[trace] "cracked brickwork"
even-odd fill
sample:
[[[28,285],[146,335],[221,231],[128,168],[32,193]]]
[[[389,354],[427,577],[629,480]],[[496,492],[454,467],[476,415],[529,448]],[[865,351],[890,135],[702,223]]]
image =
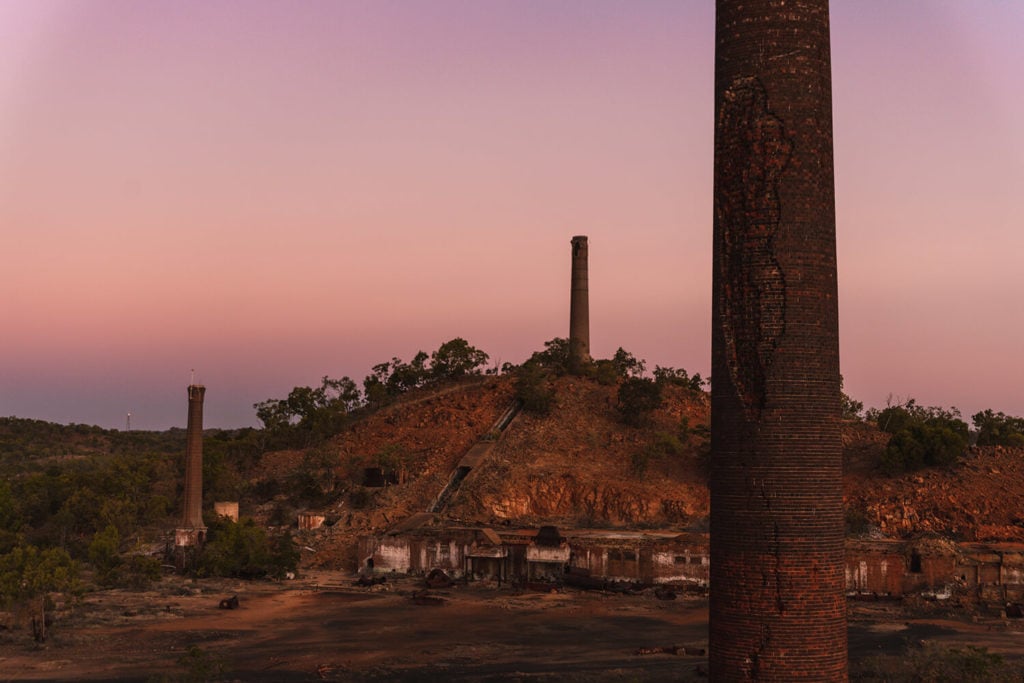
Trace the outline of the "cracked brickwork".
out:
[[[839,373],[828,0],[718,0],[716,18],[714,268],[713,296],[710,667],[713,680],[835,681],[847,678],[842,493],[842,447],[839,429]]]

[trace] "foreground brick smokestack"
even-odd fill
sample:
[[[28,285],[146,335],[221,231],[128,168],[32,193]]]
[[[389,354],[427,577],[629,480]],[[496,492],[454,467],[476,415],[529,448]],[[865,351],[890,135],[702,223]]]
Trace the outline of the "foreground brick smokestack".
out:
[[[195,545],[201,542],[206,529],[202,515],[202,472],[203,406],[205,386],[192,384],[187,387],[189,401],[187,430],[185,485],[183,514],[180,528],[176,536],[176,545]]]
[[[710,665],[714,681],[843,681],[848,677],[843,563],[842,464],[838,422],[840,403],[828,0],[717,0],[716,28],[712,398]]]
[[[590,360],[589,333],[588,253],[588,242],[586,236],[574,236],[571,241],[572,250],[570,315],[569,346],[569,369],[572,374],[580,374],[583,368]]]

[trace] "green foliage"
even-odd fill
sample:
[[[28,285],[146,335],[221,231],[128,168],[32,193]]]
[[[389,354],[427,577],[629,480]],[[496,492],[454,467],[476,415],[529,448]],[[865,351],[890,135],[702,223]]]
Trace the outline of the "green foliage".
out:
[[[22,529],[23,523],[20,509],[8,482],[0,480],[0,554],[8,552],[18,543],[19,535]]]
[[[336,468],[339,462],[337,451],[327,446],[322,445],[308,450],[304,453],[302,463],[288,477],[289,488],[293,497],[309,505],[319,505],[325,503],[335,491],[339,482],[336,473]]]
[[[851,661],[850,681],[865,683],[918,683],[926,681],[930,683],[948,683],[977,682],[999,683],[1019,682],[1021,678],[1019,671],[997,654],[988,652],[987,648],[970,646],[965,649],[950,648],[927,642],[921,647],[910,647],[899,655],[877,655]]]
[[[633,354],[620,347],[616,351],[611,361],[620,376],[627,378],[638,378],[644,375],[646,368],[645,362],[636,358]]]
[[[458,379],[470,375],[481,375],[481,368],[485,366],[489,359],[488,354],[470,345],[465,339],[456,338],[442,344],[431,356],[431,375],[437,379]]]
[[[0,600],[5,604],[31,599],[52,592],[74,592],[78,590],[78,565],[67,552],[59,548],[40,549],[32,545],[21,545],[0,557]]]
[[[977,446],[988,446],[997,445],[1015,447],[1024,447],[1024,418],[1008,416],[1001,412],[995,413],[990,408],[972,415],[972,419],[977,435]]]
[[[364,404],[371,409],[378,409],[392,402],[405,392],[428,385],[432,382],[459,379],[469,376],[480,375],[489,358],[488,354],[470,345],[465,339],[455,338],[444,343],[430,355],[420,350],[409,364],[394,356],[390,361],[373,366],[371,374],[363,378]]]
[[[32,545],[20,545],[0,556],[0,604],[7,606],[33,606],[32,624],[34,637],[37,642],[46,641],[48,634],[48,620],[46,612],[50,608],[49,592],[62,592],[77,595],[81,589],[77,578],[78,566],[65,550],[58,548],[40,549]]]
[[[555,338],[544,343],[545,350],[533,353],[527,363],[532,363],[541,368],[552,371],[555,375],[564,375],[568,370],[569,348],[569,341],[565,338]]]
[[[854,400],[842,390],[844,377],[840,376],[840,386],[841,392],[840,396],[841,408],[841,415],[843,419],[852,420],[859,420],[864,409],[863,402]]]
[[[599,384],[607,386],[616,385],[622,378],[618,368],[611,360],[605,359],[600,359],[593,362],[591,369],[591,375]]]
[[[424,386],[432,377],[426,365],[429,356],[423,351],[419,351],[410,363],[404,363],[399,357],[393,357],[390,362],[385,362],[373,366],[371,375],[367,376],[363,381],[366,404],[372,408],[379,408],[389,403],[404,392]]]
[[[88,549],[88,557],[90,562],[95,568],[97,581],[104,585],[115,585],[120,580],[119,569],[121,564],[120,549],[120,536],[116,526],[109,524],[104,530],[96,532]]]
[[[651,413],[659,407],[662,401],[661,386],[652,380],[638,377],[631,377],[623,382],[619,388],[617,398],[617,408],[624,423],[633,426],[640,426],[646,423]]]
[[[516,372],[514,383],[515,396],[521,402],[523,410],[540,415],[545,415],[549,413],[554,403],[554,391],[551,384],[551,376],[553,372],[537,362],[531,360],[523,364]]]
[[[336,380],[324,375],[319,387],[295,387],[285,399],[271,399],[255,404],[257,418],[264,424],[264,429],[272,439],[280,445],[308,445],[325,439],[341,431],[347,423],[350,413],[361,404],[360,392],[354,382],[348,376]]]
[[[905,429],[910,425],[921,420],[915,416],[903,406],[889,406],[881,411],[876,418],[877,423],[880,430],[890,434],[894,434]]]
[[[397,443],[393,443],[385,446],[378,451],[374,457],[375,465],[380,468],[386,479],[389,474],[394,474],[396,478],[401,479],[403,474],[406,473],[411,464],[412,460],[410,452],[403,444]]]
[[[650,462],[672,457],[677,457],[685,451],[684,445],[677,435],[666,432],[659,432],[653,440],[631,454],[630,458],[631,472],[638,478],[645,474]]]
[[[865,509],[848,505],[845,510],[845,531],[848,536],[860,536],[868,532],[870,528],[870,523]]]
[[[247,579],[267,577],[281,578],[285,573],[296,571],[298,556],[289,537],[286,544],[280,541],[270,543],[265,531],[250,518],[244,518],[237,522],[221,517],[215,520],[208,520],[208,539],[199,557],[198,570],[201,575],[221,576]]]
[[[121,570],[122,576],[122,584],[137,590],[144,590],[151,584],[159,580],[162,575],[161,561],[157,558],[135,553],[123,559]]]
[[[967,425],[959,417],[959,412],[954,408],[947,410],[940,408],[919,406],[913,398],[900,405],[890,406],[879,412],[875,417],[881,430],[892,434],[881,460],[881,468],[886,474],[893,475],[930,466],[947,466],[954,463],[967,446],[968,434]]]
[[[655,382],[663,386],[674,385],[683,387],[695,392],[701,391],[705,381],[698,372],[690,377],[685,369],[659,366],[656,365],[653,373]]]

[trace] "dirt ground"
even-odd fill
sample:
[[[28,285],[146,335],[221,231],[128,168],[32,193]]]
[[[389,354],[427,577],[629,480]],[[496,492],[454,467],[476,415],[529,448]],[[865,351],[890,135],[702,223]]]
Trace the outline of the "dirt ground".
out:
[[[428,592],[435,599],[417,602],[412,596],[423,587],[419,579],[403,578],[372,588],[355,587],[349,574],[323,571],[292,582],[194,581],[168,576],[156,590],[143,593],[115,590],[92,593],[54,625],[52,637],[43,647],[34,645],[25,629],[0,632],[0,681],[198,680],[199,667],[223,671],[222,680],[259,681],[376,681],[380,680],[453,681],[700,681],[707,668],[707,603],[705,598],[681,596],[671,601],[657,599],[651,590],[638,595],[575,591],[514,593],[509,587],[483,582]],[[927,607],[908,619],[905,607],[888,603],[853,603],[850,618],[851,658],[899,650],[905,643],[927,640],[954,647],[983,646],[1008,658],[1024,660],[1024,631],[995,611],[958,614]],[[677,654],[637,654],[640,648],[681,646]],[[218,609],[220,599],[238,595],[238,610]],[[192,646],[199,647],[190,661],[185,655]]]

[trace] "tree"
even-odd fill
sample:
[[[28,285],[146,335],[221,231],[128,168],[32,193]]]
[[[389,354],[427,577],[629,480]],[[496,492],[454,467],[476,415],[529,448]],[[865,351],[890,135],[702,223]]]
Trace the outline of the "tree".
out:
[[[476,375],[481,374],[480,368],[485,367],[489,359],[488,354],[468,344],[467,340],[460,338],[456,338],[442,344],[431,356],[431,373],[435,379],[457,379],[469,375]]]
[[[645,362],[636,358],[633,354],[619,346],[611,360],[619,375],[623,377],[642,377],[645,372],[646,368]]]
[[[208,541],[202,550],[199,560],[199,570],[202,574],[248,579],[268,576],[283,577],[286,572],[293,572],[297,569],[298,557],[289,537],[287,544],[279,541],[272,544],[268,539],[266,532],[249,517],[235,522],[223,517],[216,520],[208,520]]]
[[[554,338],[544,343],[544,350],[533,353],[528,361],[534,363],[538,366],[552,371],[559,375],[565,374],[568,370],[569,348],[569,341],[565,338]]]
[[[921,407],[912,397],[900,404],[889,406],[875,416],[880,429],[892,435],[882,458],[881,465],[884,472],[891,475],[931,466],[944,466],[952,464],[967,446],[968,430],[966,423],[961,420],[959,412],[955,407],[948,410],[938,407]]]
[[[634,426],[639,426],[645,423],[653,411],[660,407],[662,401],[661,386],[652,380],[638,377],[632,377],[627,379],[620,385],[617,397],[617,408],[623,421],[627,424]]]
[[[977,445],[982,446],[998,445],[1016,447],[1024,447],[1024,418],[1008,416],[1001,412],[994,413],[990,408],[972,415],[972,419],[977,435]]]
[[[356,384],[347,376],[336,380],[324,375],[319,387],[294,387],[285,399],[269,399],[254,405],[258,419],[262,422],[266,431],[288,443],[300,442],[306,445],[328,438],[343,429],[350,413],[360,405],[360,395]]]
[[[514,384],[515,397],[522,403],[523,410],[544,416],[549,413],[554,401],[554,392],[551,386],[550,377],[551,372],[535,361],[529,360],[517,369]]]
[[[854,400],[843,391],[843,378],[840,374],[840,387],[841,415],[843,419],[852,420],[859,420],[864,407],[863,402]]]
[[[104,585],[113,585],[117,583],[119,578],[118,570],[121,564],[120,549],[120,536],[116,526],[110,524],[104,530],[96,532],[88,549],[89,560],[96,570],[97,580]]]
[[[77,592],[79,587],[77,579],[78,567],[65,550],[58,548],[40,549],[32,545],[17,546],[10,552],[0,557],[0,601],[7,605],[18,604],[28,605],[34,613],[31,619],[34,639],[38,642],[45,642],[48,636],[47,615],[48,598],[51,592]]]
[[[705,381],[698,372],[690,377],[685,369],[668,367],[655,366],[653,373],[655,381],[662,385],[675,385],[684,387],[694,392],[700,392]]]

